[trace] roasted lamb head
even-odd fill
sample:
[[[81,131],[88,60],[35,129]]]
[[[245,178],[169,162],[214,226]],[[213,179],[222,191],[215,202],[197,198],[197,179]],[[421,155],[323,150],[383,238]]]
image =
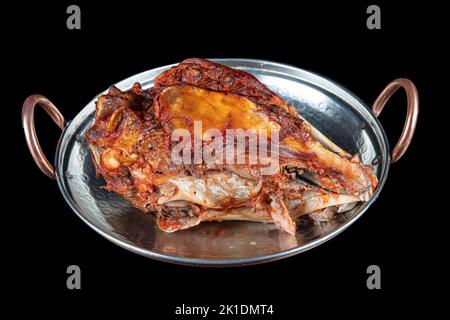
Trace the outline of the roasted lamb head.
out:
[[[154,212],[159,226],[162,230],[170,232],[195,226],[204,221],[243,220],[275,223],[278,228],[295,235],[296,219],[307,214],[320,221],[330,219],[334,213],[349,210],[358,202],[368,200],[377,184],[371,167],[360,162],[358,155],[352,156],[334,144],[304,119],[293,106],[289,105],[250,74],[203,59],[188,59],[158,76],[150,89],[143,89],[136,83],[130,91],[123,92],[114,87],[97,99],[95,121],[86,136],[97,172],[106,182],[105,189],[120,194],[135,206],[146,212]]]

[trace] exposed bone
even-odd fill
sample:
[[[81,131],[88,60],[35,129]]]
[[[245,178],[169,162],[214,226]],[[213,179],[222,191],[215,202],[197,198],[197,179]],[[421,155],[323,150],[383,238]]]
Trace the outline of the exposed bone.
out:
[[[272,196],[271,199],[272,200],[271,205],[271,209],[270,213],[275,224],[278,228],[292,235],[295,235],[296,229],[296,225],[289,213],[289,212],[284,203],[282,199],[275,197],[277,196]]]
[[[331,220],[334,216],[338,210],[336,206],[330,206],[332,207],[328,207],[314,211],[309,213],[309,217],[313,219],[316,222],[327,222]]]
[[[346,195],[334,194],[329,193],[327,194],[310,197],[295,207],[290,208],[291,216],[297,218],[301,216],[323,208],[345,204],[358,202],[361,200],[354,196],[350,195]]]
[[[224,171],[218,173],[208,174],[204,179],[200,179],[190,176],[170,179],[168,183],[162,186],[160,190],[162,197],[158,199],[158,204],[163,204],[170,201],[179,200],[189,201],[200,205],[206,208],[222,208],[228,204],[235,206],[239,203],[247,201],[249,198],[258,193],[261,188],[262,181],[244,179],[235,174]]]
[[[337,212],[340,213],[346,212],[351,210],[360,202],[352,202],[354,203],[349,203],[338,205],[337,206]]]

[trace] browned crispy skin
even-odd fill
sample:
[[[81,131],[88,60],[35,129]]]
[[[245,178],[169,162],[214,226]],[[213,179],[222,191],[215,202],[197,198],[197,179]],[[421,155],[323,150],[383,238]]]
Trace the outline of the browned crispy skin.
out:
[[[186,84],[206,89],[237,94],[247,98],[262,106],[275,106],[283,108],[287,112],[295,114],[295,109],[287,104],[279,97],[255,78],[254,76],[246,72],[228,67],[205,59],[193,58],[185,60],[176,66],[158,76],[154,82],[155,87],[165,87],[180,84]]]
[[[135,84],[129,92],[123,92],[113,86],[107,94],[101,95],[96,103],[95,120],[93,125],[86,134],[86,140],[91,148],[97,172],[102,175],[107,184],[105,188],[123,196],[136,206],[147,212],[158,196],[154,191],[155,182],[177,174],[177,168],[169,167],[169,150],[170,132],[153,115],[153,100],[156,89],[142,90],[139,84]]]

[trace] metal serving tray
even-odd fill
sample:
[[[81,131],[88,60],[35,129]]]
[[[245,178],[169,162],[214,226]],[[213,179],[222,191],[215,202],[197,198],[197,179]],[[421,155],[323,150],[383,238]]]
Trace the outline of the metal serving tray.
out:
[[[305,118],[338,145],[350,153],[360,153],[363,164],[372,164],[379,181],[379,185],[370,201],[362,203],[350,211],[337,215],[331,222],[320,224],[305,220],[299,221],[296,237],[280,232],[271,224],[235,221],[227,222],[203,223],[191,229],[168,233],[159,230],[153,217],[134,208],[121,197],[100,188],[104,183],[103,179],[96,177],[89,151],[84,138],[87,129],[91,126],[97,97],[87,104],[73,120],[66,122],[56,107],[45,97],[38,95],[30,96],[24,103],[22,117],[27,143],[36,162],[44,173],[56,179],[62,194],[71,208],[87,225],[112,242],[124,248],[147,257],[174,263],[208,266],[233,266],[260,263],[280,259],[300,253],[319,245],[339,234],[359,218],[377,198],[386,180],[390,163],[400,158],[408,146],[414,131],[418,113],[418,95],[414,84],[406,79],[398,79],[390,83],[375,102],[371,110],[361,100],[338,84],[317,74],[284,64],[258,60],[242,59],[212,59],[219,63],[251,73],[290,104],[294,105]],[[401,86],[406,90],[408,98],[408,115],[402,135],[391,156],[385,132],[376,117],[392,94]],[[39,145],[34,128],[33,112],[36,104],[44,108],[63,131],[56,152],[54,169],[45,157]],[[133,75],[115,85],[122,90],[130,89],[134,82],[140,82],[144,88],[152,86],[154,78],[174,65],[169,65]]]

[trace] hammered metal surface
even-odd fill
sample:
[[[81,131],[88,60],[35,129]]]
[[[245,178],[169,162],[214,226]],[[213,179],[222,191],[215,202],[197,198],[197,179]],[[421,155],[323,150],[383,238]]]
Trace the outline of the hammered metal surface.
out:
[[[299,222],[296,238],[275,230],[274,225],[248,222],[203,223],[197,227],[168,234],[157,228],[153,217],[134,208],[119,196],[102,189],[104,183],[103,179],[96,176],[84,136],[86,131],[92,123],[92,115],[95,108],[95,98],[68,124],[58,146],[55,165],[58,183],[65,198],[74,211],[90,226],[105,237],[117,244],[134,252],[157,259],[178,263],[204,265],[237,265],[257,263],[282,258],[307,250],[331,238],[343,230],[360,216],[377,196],[384,182],[387,172],[389,160],[386,138],[378,122],[363,103],[345,89],[322,77],[300,69],[275,63],[253,60],[237,59],[217,60],[224,64],[250,72],[289,103],[295,106],[305,118],[336,143],[351,153],[359,152],[364,163],[375,163],[375,171],[380,181],[380,185],[371,201],[360,205],[348,212],[339,215],[329,223],[320,225],[311,221],[305,220]],[[151,86],[154,78],[171,66],[166,66],[133,76],[117,84],[120,89],[129,89],[134,82],[139,82],[145,87]]]

